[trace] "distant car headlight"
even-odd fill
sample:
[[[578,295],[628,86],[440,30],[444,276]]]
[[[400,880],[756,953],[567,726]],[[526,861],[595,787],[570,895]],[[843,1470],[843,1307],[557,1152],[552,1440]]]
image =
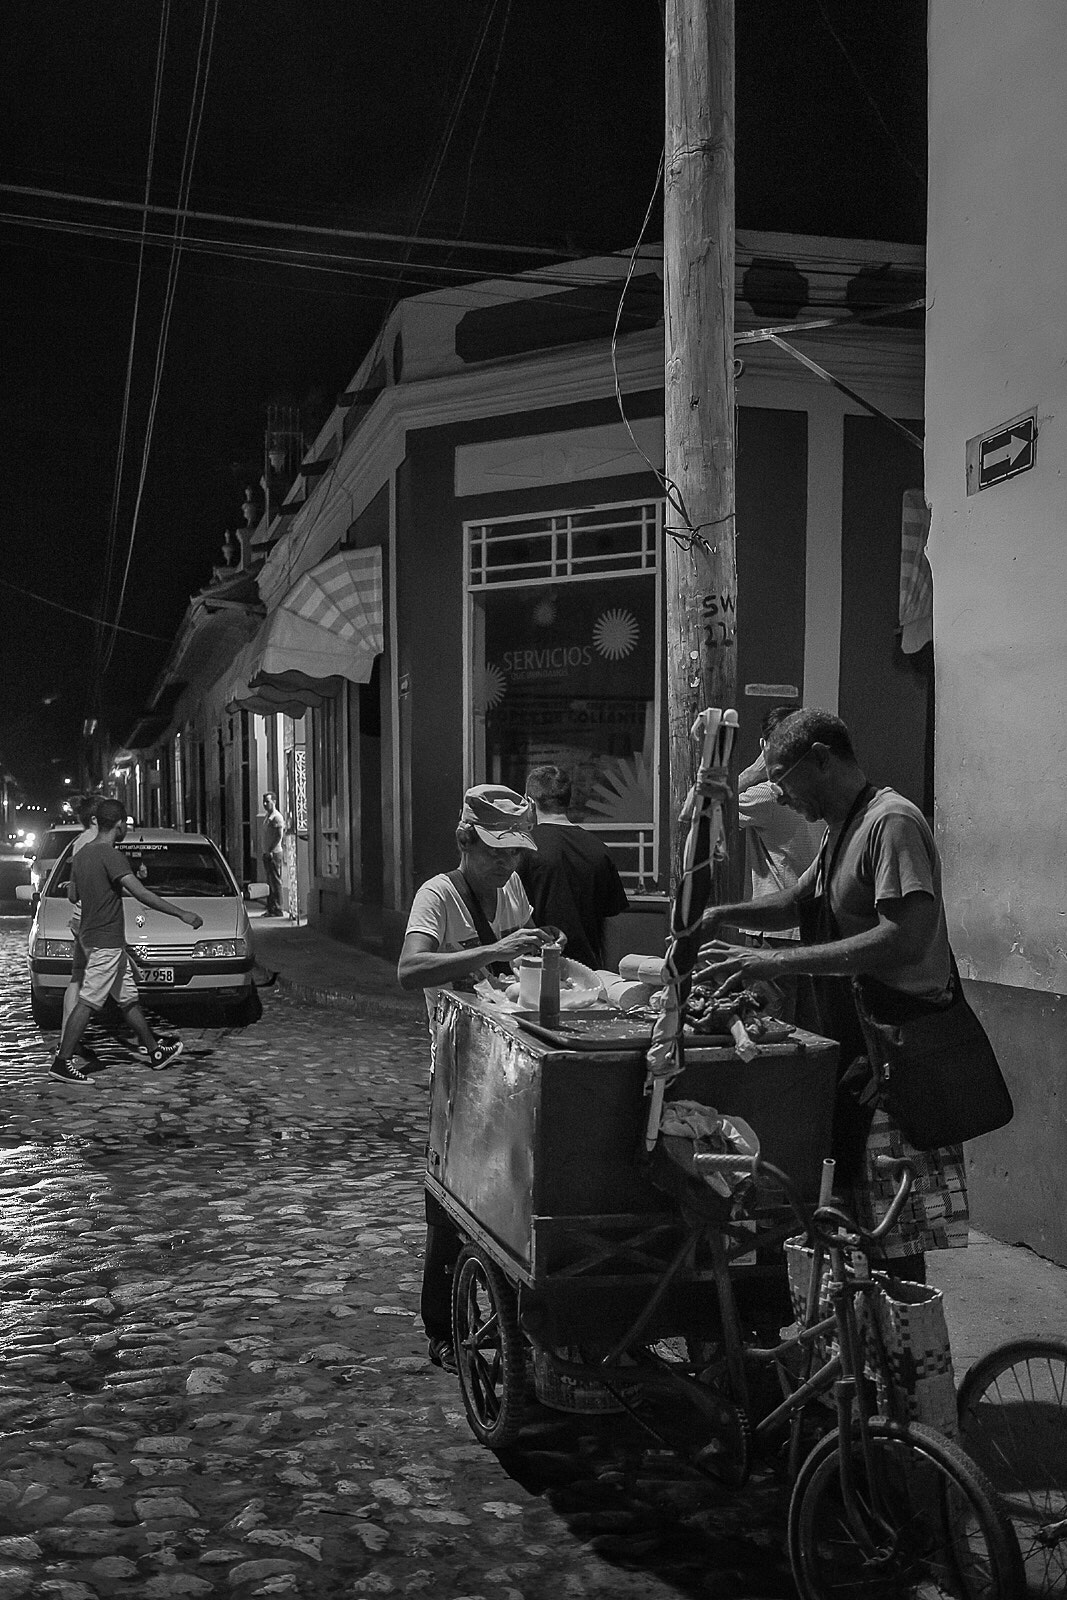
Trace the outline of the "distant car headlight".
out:
[[[41,958],[48,958],[73,960],[74,944],[73,940],[53,939],[38,939],[33,950],[34,955]]]
[[[243,958],[247,953],[247,941],[242,938],[197,941],[194,946],[193,953],[194,958],[210,959]]]

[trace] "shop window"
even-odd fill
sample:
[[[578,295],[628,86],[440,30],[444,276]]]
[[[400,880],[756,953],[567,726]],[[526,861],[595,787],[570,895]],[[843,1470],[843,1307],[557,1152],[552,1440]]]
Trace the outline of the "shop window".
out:
[[[328,698],[313,712],[316,749],[316,796],[318,816],[317,843],[317,864],[319,876],[323,878],[339,878],[341,873],[340,823],[341,813],[341,722],[338,698]]]
[[[656,502],[557,513],[467,526],[471,654],[470,701],[474,781],[502,782],[522,792],[529,767],[551,762],[572,773],[572,819],[600,833],[614,855],[627,887],[638,892],[655,887],[659,724],[658,664],[660,652],[658,555],[663,513]]]

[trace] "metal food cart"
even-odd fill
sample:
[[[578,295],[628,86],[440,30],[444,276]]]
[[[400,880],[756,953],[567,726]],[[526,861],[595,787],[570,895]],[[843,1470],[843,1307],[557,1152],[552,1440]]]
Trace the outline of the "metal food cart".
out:
[[[645,1146],[645,1035],[604,1048],[552,1044],[527,1032],[520,1018],[472,995],[441,990],[436,1005],[426,1188],[451,1218],[464,1242],[453,1284],[454,1333],[463,1400],[475,1435],[494,1449],[513,1440],[521,1424],[530,1368],[576,1394],[581,1385],[603,1395],[605,1404],[572,1408],[665,1412],[667,1387],[701,1418],[706,1447],[708,1426],[725,1427],[734,1410],[692,1383],[691,1362],[681,1378],[662,1361],[661,1342],[716,1339],[737,1350],[737,1376],[742,1383],[735,1297],[738,1284],[779,1268],[771,1259],[797,1221],[780,1196],[750,1191],[740,1203],[720,1197]],[[790,1175],[801,1194],[814,1202],[830,1142],[837,1044],[799,1029],[780,1043],[759,1046],[754,1061],[741,1062],[730,1043],[686,1041],[686,1070],[670,1084],[666,1097],[700,1102],[749,1123],[759,1136],[762,1157]]]

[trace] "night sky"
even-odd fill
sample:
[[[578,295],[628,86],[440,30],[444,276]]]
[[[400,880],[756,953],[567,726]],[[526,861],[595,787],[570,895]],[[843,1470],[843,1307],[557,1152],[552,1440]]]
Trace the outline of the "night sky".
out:
[[[543,257],[483,256],[468,251],[378,246],[322,239],[313,246],[350,259],[297,266],[230,254],[234,244],[297,246],[285,223],[427,235],[584,253],[632,248],[652,192],[663,135],[663,41],[659,0],[217,0],[64,0],[4,0],[0,22],[0,183],[141,203],[144,191],[162,17],[169,16],[150,200],[177,204],[201,42],[212,47],[188,200],[191,209],[278,221],[277,233],[190,224],[188,233],[224,252],[181,254],[121,623],[134,633],[118,633],[106,674],[94,684],[94,615],[113,619],[130,542],[171,254],[157,243],[145,250],[115,540],[109,539],[137,279],[138,215],[0,192],[0,417],[7,472],[2,496],[0,762],[39,801],[51,800],[59,774],[75,772],[82,719],[97,706],[118,741],[145,702],[191,594],[208,584],[226,528],[238,526],[245,484],[259,477],[267,403],[301,405],[312,434],[358,366],[394,296],[493,271],[543,264]],[[737,226],[921,242],[925,223],[925,0],[737,0]],[[128,230],[124,239],[69,230],[69,225]],[[28,217],[62,221],[65,231],[25,225]],[[171,219],[150,223],[169,245]]]

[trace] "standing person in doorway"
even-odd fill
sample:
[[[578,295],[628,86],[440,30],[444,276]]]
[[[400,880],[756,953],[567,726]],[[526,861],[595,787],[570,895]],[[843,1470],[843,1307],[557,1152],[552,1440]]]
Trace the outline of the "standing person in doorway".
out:
[[[434,1012],[438,987],[470,988],[489,968],[541,950],[546,938],[531,924],[532,910],[516,871],[521,856],[538,848],[531,835],[534,805],[507,787],[486,784],[467,790],[455,836],[461,862],[455,871],[435,875],[420,887],[411,907],[397,975],[403,989],[425,989],[431,1033],[431,1077],[433,1070]],[[451,1321],[451,1278],[460,1247],[459,1236],[439,1203],[428,1192],[425,1197],[427,1227],[421,1306],[430,1362],[452,1372],[456,1370]]]
[[[59,1049],[49,1072],[64,1082],[87,1085],[93,1081],[72,1061],[90,1017],[101,1010],[110,996],[121,1006],[144,1049],[153,1070],[162,1070],[183,1052],[181,1040],[158,1041],[142,1012],[125,945],[123,894],[127,894],[153,909],[178,918],[195,930],[204,924],[198,913],[183,910],[144,887],[126,857],[117,848],[126,832],[125,806],[107,798],[97,805],[98,839],[83,848],[73,861],[68,897],[81,907],[80,940],[86,952],[86,967],[78,999],[64,1027]]]
[[[704,930],[714,938],[701,952],[702,977],[727,994],[755,979],[807,974],[815,978],[823,1031],[841,1045],[832,1148],[840,1186],[863,1227],[874,1227],[892,1198],[893,1180],[875,1173],[873,1158],[878,1155],[906,1156],[915,1164],[916,1182],[899,1221],[883,1242],[881,1263],[899,1277],[925,1281],[925,1250],[967,1246],[969,1210],[962,1146],[920,1151],[912,1147],[877,1099],[878,1047],[862,1030],[862,1011],[889,1023],[949,1008],[959,982],[949,945],[938,852],[929,826],[918,807],[890,788],[872,786],[857,761],[846,724],[829,712],[803,709],[773,729],[766,746],[767,774],[784,803],[810,822],[824,821],[827,828],[819,855],[794,886],[746,905],[715,907],[704,915]],[[742,916],[760,930],[792,927],[804,911],[812,934],[794,945],[768,949],[744,949],[714,940],[719,925],[736,926]]]
[[[572,794],[571,776],[555,765],[533,767],[526,780],[526,795],[535,807],[536,822],[531,831],[537,852],[524,855],[518,870],[539,927],[557,927],[567,936],[566,955],[597,971],[619,956],[610,937],[611,920],[629,909],[627,898],[617,869],[606,846],[597,835],[572,822],[567,814]]]
[[[268,897],[264,915],[272,917],[283,915],[282,894],[283,843],[286,829],[285,817],[277,807],[274,794],[268,792],[263,795],[264,816],[261,823],[260,836],[261,853],[268,884]]]

